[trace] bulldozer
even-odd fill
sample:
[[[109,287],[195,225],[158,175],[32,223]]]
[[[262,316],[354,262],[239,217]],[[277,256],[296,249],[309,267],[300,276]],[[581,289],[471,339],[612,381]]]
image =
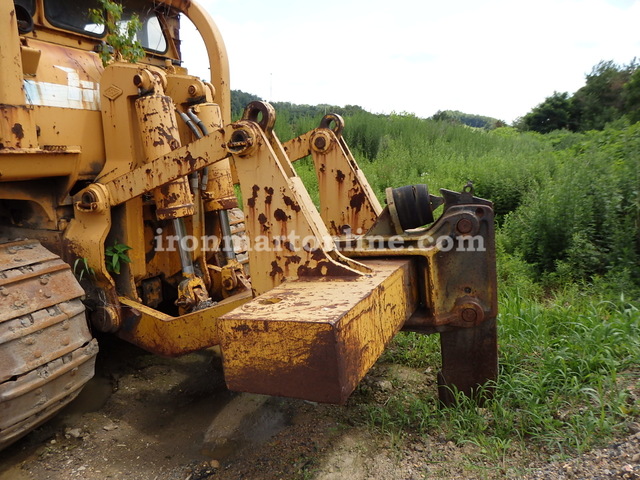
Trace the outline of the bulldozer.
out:
[[[231,120],[229,65],[223,39],[210,14],[193,0],[122,0],[115,24],[125,30],[134,20],[137,57],[128,59],[110,37],[109,22],[98,22],[89,12],[101,11],[108,3],[91,0],[0,0],[0,395],[0,449],[10,445],[67,406],[93,376],[98,347],[95,332],[107,332],[154,354],[173,357],[214,346],[221,348],[225,381],[229,390],[344,404],[399,330],[440,335],[442,362],[437,379],[440,402],[452,404],[459,395],[490,395],[497,376],[497,295],[493,203],[475,196],[470,182],[458,192],[442,189],[434,196],[424,184],[387,189],[382,202],[377,198],[342,135],[346,123],[338,114],[326,114],[314,130],[282,143],[274,132],[276,112],[267,101],[250,102],[239,120]],[[191,76],[181,61],[180,20],[190,19],[206,46],[211,78]],[[295,169],[295,161],[311,156],[318,180],[319,205],[315,205]]]

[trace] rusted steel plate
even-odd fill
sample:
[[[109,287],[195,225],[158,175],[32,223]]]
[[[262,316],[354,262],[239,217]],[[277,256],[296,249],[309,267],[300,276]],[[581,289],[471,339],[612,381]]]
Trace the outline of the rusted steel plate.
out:
[[[79,298],[85,293],[74,277],[69,266],[34,240],[0,244],[0,412],[0,449],[12,442],[46,420],[72,400],[93,374],[98,346],[88,329],[84,306]]]
[[[116,178],[106,184],[109,191],[111,205],[117,205],[167,183],[210,165],[227,157],[227,153],[224,147],[224,140],[223,133],[215,130],[207,136],[180,147]]]
[[[310,139],[314,131],[310,131],[300,136],[283,143],[283,147],[288,156],[290,161],[294,162],[307,156],[311,154],[311,150]]]
[[[31,149],[37,146],[34,127],[30,109],[22,105],[14,105],[0,104],[0,139],[3,139],[0,143],[0,150],[23,149]]]
[[[4,381],[15,376],[19,376],[55,359],[63,356],[81,347],[91,338],[85,317],[85,310],[80,300],[75,300],[61,305],[57,305],[1,323],[0,328],[0,381]]]
[[[359,263],[341,256],[336,250],[332,237],[315,207],[300,177],[295,175],[293,168],[277,138],[268,138],[253,122],[239,122],[231,126],[235,129],[230,134],[230,138],[247,138],[251,140],[249,150],[233,155],[242,193],[247,236],[253,241],[249,252],[252,290],[258,295],[265,293],[286,280],[293,280],[300,277],[329,276],[348,276],[357,277],[366,272],[365,268]]]
[[[98,349],[97,340],[92,340],[89,344],[62,358],[57,359],[13,381],[0,384],[0,404],[2,411],[0,418],[0,450],[29,432],[34,428],[47,420],[75,398],[86,383],[93,376],[95,360]]]
[[[318,177],[320,201],[320,213],[331,235],[338,236],[351,232],[358,234],[368,231],[380,214],[382,209],[369,184],[340,133],[326,126],[337,116],[331,114],[324,117],[319,128],[284,143],[283,148],[291,162],[298,160],[312,154],[315,168]],[[340,117],[338,129],[341,131],[344,124]]]
[[[397,259],[393,260],[370,260],[365,263],[373,270],[371,275],[352,278],[318,277],[286,282],[220,318],[218,322],[226,383],[231,390],[299,398],[326,403],[344,403],[360,381],[382,352],[384,348],[417,306],[417,290],[414,284],[415,266],[412,260]]]
[[[85,293],[75,279],[68,265],[35,241],[23,241],[0,245],[0,322],[4,322],[10,319],[31,314],[35,312],[81,296]],[[8,328],[1,323],[0,328]]]
[[[354,234],[358,235],[363,234],[371,228],[382,211],[380,204],[367,180],[357,164],[344,140],[338,137],[330,129],[317,129],[312,151],[314,164],[318,180],[318,187],[320,198],[320,213],[331,235],[336,236]],[[318,140],[323,147],[318,148]]]
[[[497,338],[496,318],[492,318],[475,327],[467,328],[458,328],[441,333],[442,370],[438,373],[439,393],[440,401],[446,405],[453,404],[455,400],[454,389],[468,396],[475,396],[481,393],[480,401],[492,396],[494,385],[485,385],[489,381],[496,381],[498,373]],[[478,389],[483,386],[482,390]]]
[[[150,352],[164,356],[173,357],[219,344],[216,319],[221,315],[230,311],[251,299],[251,291],[246,291],[228,298],[207,309],[200,310],[178,317],[173,317],[131,300],[124,297],[119,299],[123,308],[123,322],[122,327],[117,333],[119,337]]]
[[[23,240],[7,243],[0,244],[0,271],[5,272],[12,269],[24,267],[35,263],[60,258],[44,248],[37,241],[29,240]],[[2,275],[0,279],[4,278]]]

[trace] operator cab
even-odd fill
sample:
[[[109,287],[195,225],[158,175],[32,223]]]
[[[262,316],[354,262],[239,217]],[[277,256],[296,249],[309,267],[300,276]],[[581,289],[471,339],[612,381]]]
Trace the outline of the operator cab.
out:
[[[14,0],[20,34],[28,38],[38,39],[51,43],[88,50],[99,51],[105,41],[107,34],[105,27],[92,21],[89,14],[90,9],[100,9],[100,2],[96,0]],[[123,29],[135,14],[143,25],[136,35],[137,40],[145,50],[146,56],[142,63],[162,65],[167,61],[180,65],[179,11],[162,3],[146,0],[117,0],[123,7],[123,14],[118,26]]]

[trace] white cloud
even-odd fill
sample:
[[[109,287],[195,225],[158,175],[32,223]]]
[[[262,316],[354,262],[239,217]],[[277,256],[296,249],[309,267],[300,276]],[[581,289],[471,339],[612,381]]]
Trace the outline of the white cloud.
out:
[[[373,112],[408,111],[427,117],[441,109],[453,109],[510,120],[523,115],[555,90],[573,92],[584,84],[584,76],[598,61],[611,59],[626,64],[640,51],[640,35],[636,20],[640,17],[640,3],[626,0],[544,0],[515,2],[506,0],[457,0],[449,2],[410,0],[386,1],[370,0],[310,2],[290,1],[277,2],[209,0],[203,3],[217,23],[225,40],[230,60],[232,88],[244,90],[272,100],[299,103],[357,104]],[[186,63],[196,65],[192,57]],[[191,67],[193,73],[205,75]]]

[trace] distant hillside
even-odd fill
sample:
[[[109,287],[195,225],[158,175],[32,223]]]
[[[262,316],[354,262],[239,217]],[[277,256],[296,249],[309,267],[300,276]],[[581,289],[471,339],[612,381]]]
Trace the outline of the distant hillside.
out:
[[[439,111],[430,118],[437,121],[448,121],[452,123],[457,123],[476,128],[482,128],[488,130],[508,125],[503,121],[495,118],[473,114],[469,114],[458,111],[445,110],[443,111]]]
[[[376,158],[381,148],[386,148],[393,137],[409,135],[407,131],[402,132],[397,130],[401,122],[406,127],[406,122],[412,122],[413,128],[419,130],[426,125],[432,125],[429,129],[440,132],[447,131],[457,131],[463,127],[467,131],[470,126],[486,132],[501,127],[505,127],[505,123],[491,117],[469,114],[457,111],[441,111],[429,118],[421,118],[409,113],[374,114],[356,105],[339,106],[326,104],[314,105],[303,105],[286,102],[271,102],[276,111],[275,131],[280,140],[285,141],[298,136],[318,126],[321,118],[328,113],[340,114],[345,120],[344,136],[351,148],[371,161]],[[238,90],[231,90],[232,119],[236,120],[240,118],[246,105],[261,98],[256,95]]]
[[[289,119],[294,121],[303,117],[316,117],[325,115],[327,113],[335,113],[345,116],[350,116],[357,113],[369,113],[361,107],[356,105],[349,105],[342,107],[325,104],[316,105],[296,104],[288,102],[270,102],[274,107],[278,113],[286,111]],[[239,118],[247,104],[253,101],[262,99],[256,95],[238,90],[231,90],[231,109],[233,118]]]

